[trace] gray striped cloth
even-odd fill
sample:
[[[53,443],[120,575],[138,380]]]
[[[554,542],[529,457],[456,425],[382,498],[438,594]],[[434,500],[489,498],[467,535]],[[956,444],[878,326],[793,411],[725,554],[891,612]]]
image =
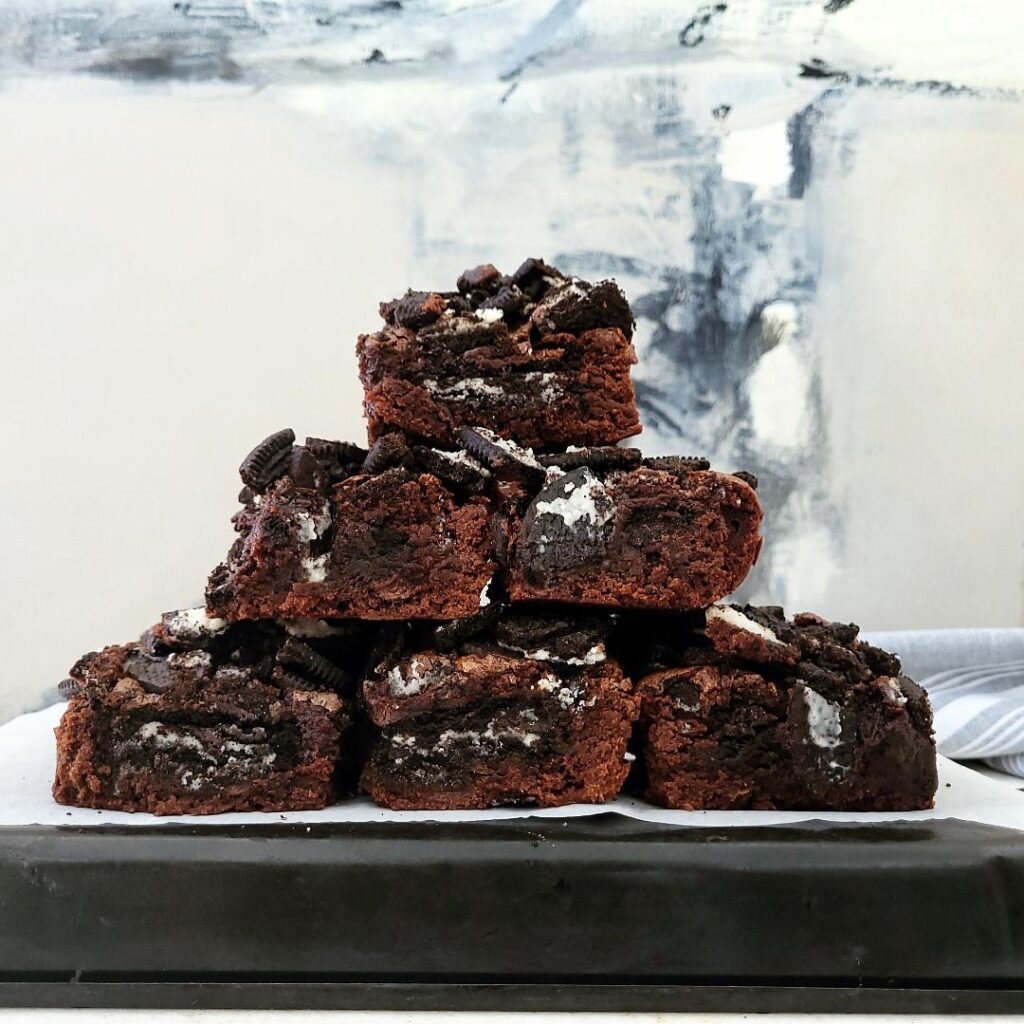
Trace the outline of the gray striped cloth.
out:
[[[952,629],[864,633],[865,640],[899,655],[906,673],[927,690],[934,711],[936,740],[939,752],[955,760],[979,759],[997,770],[1024,777],[1024,629]]]

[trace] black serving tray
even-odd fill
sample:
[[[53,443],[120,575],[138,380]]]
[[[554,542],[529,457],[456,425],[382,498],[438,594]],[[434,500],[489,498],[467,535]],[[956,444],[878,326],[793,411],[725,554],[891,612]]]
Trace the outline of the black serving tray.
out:
[[[0,827],[0,1006],[70,1006],[402,1009],[885,1012],[1024,1012],[1024,832],[948,819],[888,824],[806,822],[797,826],[700,828],[653,824],[608,812],[578,819],[536,818],[469,823],[376,823],[320,825]]]

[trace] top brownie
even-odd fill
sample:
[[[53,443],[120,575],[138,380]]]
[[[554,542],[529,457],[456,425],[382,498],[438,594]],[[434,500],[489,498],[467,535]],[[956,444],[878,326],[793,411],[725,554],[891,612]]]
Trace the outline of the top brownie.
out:
[[[380,307],[385,326],[380,331],[360,337],[357,347],[371,441],[394,428],[431,444],[452,445],[462,425],[483,426],[519,443],[539,449],[563,448],[569,445],[608,445],[641,432],[629,368],[637,361],[631,340],[634,322],[628,302],[614,281],[591,283],[567,275],[537,259],[528,259],[511,275],[503,275],[490,263],[463,272],[452,292],[412,291]]]

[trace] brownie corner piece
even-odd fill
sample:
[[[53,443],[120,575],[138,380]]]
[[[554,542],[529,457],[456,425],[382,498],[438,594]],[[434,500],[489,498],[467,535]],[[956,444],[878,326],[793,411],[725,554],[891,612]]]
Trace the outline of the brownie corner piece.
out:
[[[594,642],[571,621],[545,622],[517,635],[516,615],[495,630],[448,650],[420,649],[377,667],[363,685],[368,714],[380,731],[362,772],[361,787],[376,803],[395,809],[470,809],[504,805],[557,806],[575,802],[601,803],[618,794],[631,765],[627,747],[639,706],[633,687],[616,662],[605,656],[603,642]],[[542,633],[546,647],[533,649],[533,643]]]
[[[641,431],[631,373],[636,356],[631,340],[634,323],[629,304],[614,281],[591,283],[564,274],[539,260],[527,260],[513,275],[504,275],[488,264],[463,272],[454,292],[413,292],[381,306],[384,328],[358,338],[357,352],[371,439],[396,428],[433,444],[452,445],[463,424],[479,425],[534,448],[555,448],[573,444],[611,444]]]
[[[71,669],[69,704],[56,730],[58,756],[52,796],[61,804],[102,809],[170,814],[207,814],[247,810],[282,811],[324,807],[334,799],[340,750],[349,724],[353,682],[343,652],[353,641],[348,634],[330,635],[328,624],[302,624],[248,623],[233,625],[204,617],[201,609],[170,614],[139,641],[86,655]]]
[[[930,704],[923,690],[902,674],[898,659],[857,639],[857,627],[806,614],[787,621],[780,609],[731,606],[709,609],[703,635],[689,635],[672,654],[660,647],[660,663],[641,680],[643,749],[642,758],[648,798],[661,805],[685,809],[776,809],[857,811],[905,811],[931,808],[938,783]]]
[[[549,600],[622,608],[689,610],[706,607],[737,589],[760,554],[762,511],[753,487],[737,476],[711,471],[706,459],[675,457],[642,459],[633,449],[599,448],[548,457],[548,477],[525,511],[515,539],[510,570],[510,594],[514,600]],[[636,456],[629,462],[620,452]]]
[[[210,576],[205,597],[211,614],[231,620],[269,618],[452,618],[471,614],[495,569],[489,505],[481,493],[488,472],[466,455],[410,445],[402,434],[381,436],[369,451],[341,442],[307,439],[305,446],[287,442],[284,455],[242,489],[243,508],[232,519],[238,535],[226,559]]]

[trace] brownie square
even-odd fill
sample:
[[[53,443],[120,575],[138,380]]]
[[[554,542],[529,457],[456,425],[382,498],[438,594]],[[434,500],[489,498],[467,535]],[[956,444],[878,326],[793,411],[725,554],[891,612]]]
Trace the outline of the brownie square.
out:
[[[206,595],[209,614],[232,621],[269,618],[448,619],[476,612],[483,591],[496,570],[488,499],[479,493],[490,474],[466,454],[410,448],[399,434],[382,436],[368,453],[348,444],[308,439],[304,446],[294,444],[291,430],[271,436],[242,465],[244,507],[232,519],[238,536],[226,560],[210,576]],[[272,441],[282,450],[259,474],[251,472],[253,460]]]
[[[540,448],[610,444],[641,431],[630,370],[637,359],[631,342],[634,316],[615,282],[592,283],[573,278],[538,260],[528,260],[512,275],[502,275],[489,264],[462,273],[455,292],[413,292],[381,306],[384,329],[359,337],[357,350],[371,440],[396,427],[431,444],[452,446],[463,425],[480,426],[529,446]]]
[[[899,811],[931,808],[937,784],[936,758],[930,706],[923,690],[902,674],[899,659],[857,639],[858,628],[805,613],[788,622],[779,608],[719,606],[708,609],[703,629],[688,621],[661,620],[644,639],[654,664],[639,684],[642,700],[642,761],[648,799],[663,806],[685,809],[778,809],[852,811]]]
[[[616,796],[630,768],[627,746],[639,707],[632,684],[606,653],[600,630],[570,615],[528,615],[505,613],[497,625],[451,646],[447,641],[466,624],[453,624],[435,635],[433,648],[422,648],[425,637],[412,644],[413,652],[383,660],[365,680],[363,694],[370,719],[380,730],[363,769],[361,786],[377,804],[396,809],[467,809],[506,805],[556,806],[579,801],[601,803]]]
[[[81,658],[62,687],[70,703],[56,731],[58,756],[53,795],[60,804],[160,814],[204,814],[246,810],[281,811],[323,807],[334,799],[342,750],[349,725],[355,675],[367,653],[365,630],[352,624],[317,622],[227,624],[224,620],[210,619],[201,608],[169,613],[137,643],[109,647]]]
[[[512,529],[514,536],[509,563],[509,593],[513,601],[547,600],[609,607],[686,610],[702,608],[730,594],[742,583],[759,555],[762,511],[755,492],[745,478],[711,471],[706,460],[673,457],[642,459],[639,452],[626,449],[596,449],[547,457],[547,478]]]

